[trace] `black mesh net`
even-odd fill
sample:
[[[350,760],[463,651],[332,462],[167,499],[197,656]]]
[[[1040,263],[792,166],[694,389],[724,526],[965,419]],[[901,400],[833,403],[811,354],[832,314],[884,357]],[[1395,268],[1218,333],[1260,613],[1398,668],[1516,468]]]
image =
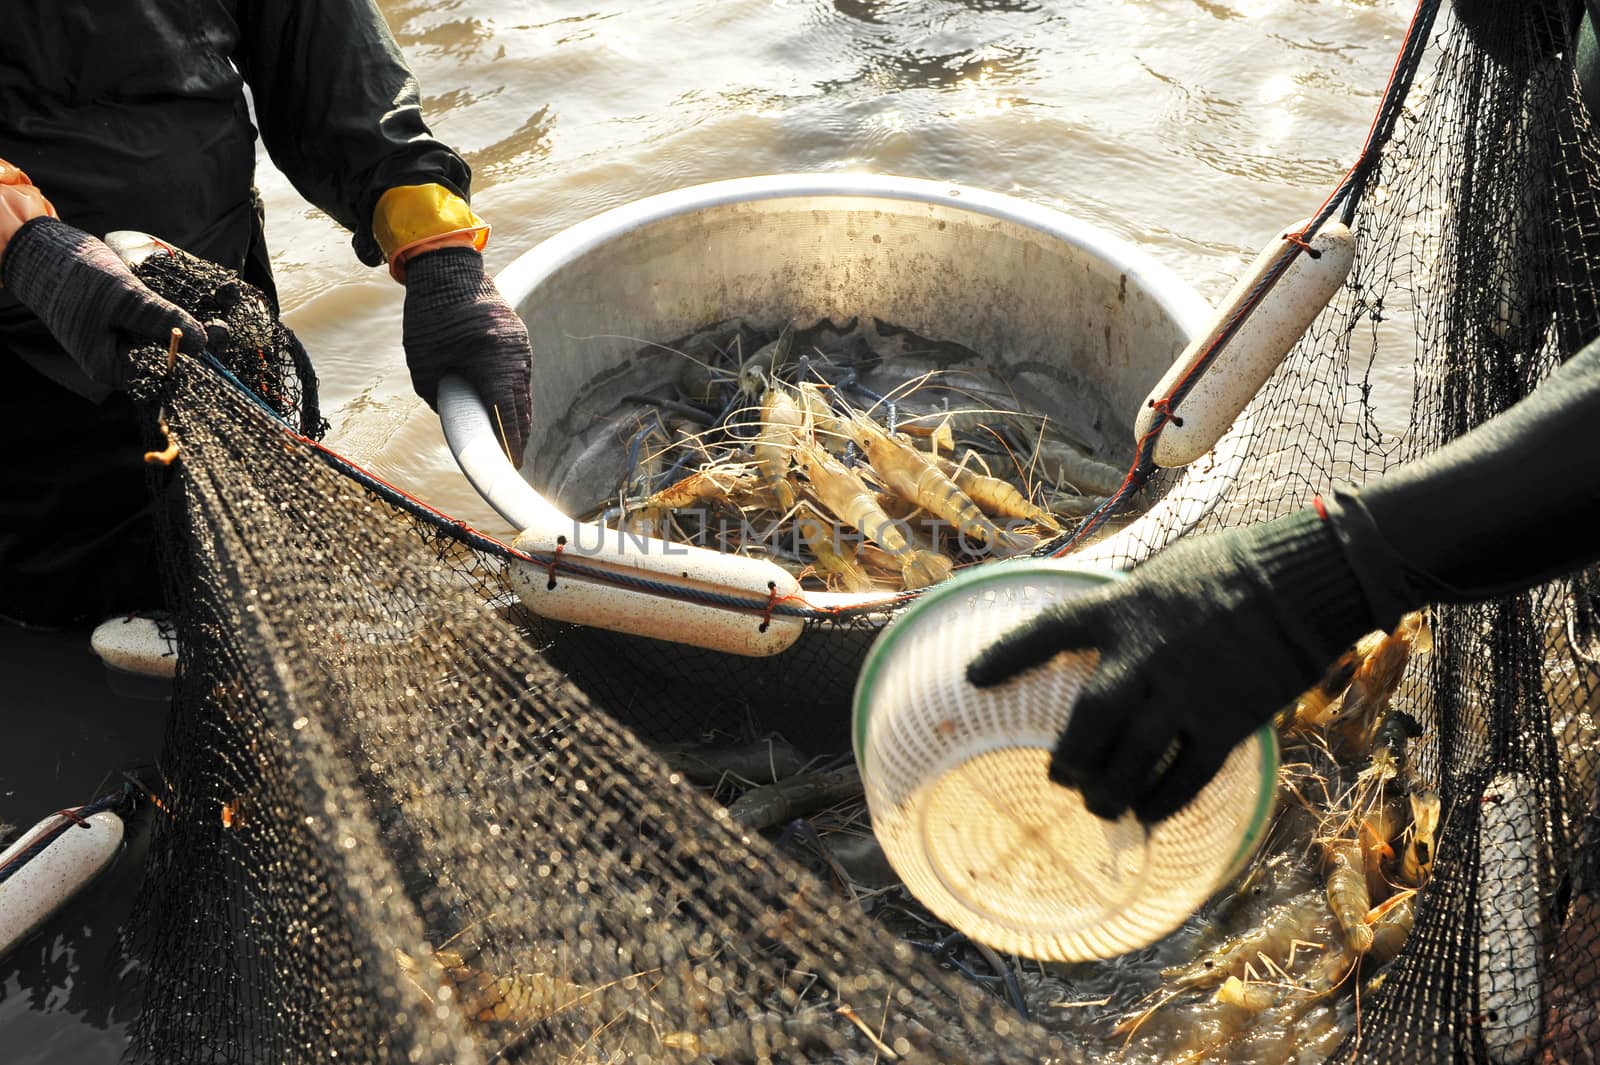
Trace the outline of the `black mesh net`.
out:
[[[288,387],[299,349],[252,301],[217,297],[232,282],[181,259],[151,261],[144,277],[232,329],[223,364],[254,396],[208,364],[149,351],[137,395],[179,445],[170,581],[183,647],[145,896],[131,944],[149,971],[133,1055],[140,1061],[1004,1061],[1145,1060],[1591,1061],[1600,1042],[1600,909],[1593,577],[1579,574],[1497,602],[1433,612],[1427,654],[1413,631],[1393,678],[1379,678],[1380,644],[1369,641],[1324,693],[1347,707],[1364,690],[1388,717],[1369,718],[1360,759],[1286,719],[1283,812],[1252,868],[1168,941],[1124,959],[1077,967],[1029,964],[962,941],[919,909],[873,854],[843,738],[853,669],[883,618],[811,619],[830,639],[769,664],[541,621],[522,613],[505,580],[514,567],[538,565],[366,477],[312,441],[321,417]],[[1419,67],[1346,208],[1359,245],[1350,282],[1250,408],[1247,472],[1206,522],[1218,528],[1292,512],[1339,479],[1362,481],[1494,417],[1600,331],[1591,249],[1600,238],[1599,161],[1574,72],[1575,9],[1565,3],[1472,4],[1470,29],[1422,4]],[[1369,849],[1385,882],[1358,920],[1377,938],[1405,912],[1410,932],[1364,960],[1345,951],[1329,873],[1379,814],[1396,818]],[[1410,412],[1375,408],[1372,375],[1397,369],[1414,380]],[[1419,853],[1430,802],[1438,825]],[[781,794],[745,789],[788,777]]]
[[[417,536],[404,516],[320,461],[312,445],[283,435],[264,411],[204,367],[182,365],[163,384],[185,492],[185,565],[176,575],[185,622],[157,860],[143,949],[152,974],[138,1038],[153,1060],[613,1060],[870,1058],[876,1041],[936,1060],[996,1060],[993,1033],[1013,1032],[1017,1058],[1033,1058],[1042,1044],[1002,1003],[949,978],[891,937],[875,932],[856,908],[721,815],[544,661],[528,634],[487,605],[459,565],[462,548]],[[270,527],[288,534],[265,542],[254,534]]]

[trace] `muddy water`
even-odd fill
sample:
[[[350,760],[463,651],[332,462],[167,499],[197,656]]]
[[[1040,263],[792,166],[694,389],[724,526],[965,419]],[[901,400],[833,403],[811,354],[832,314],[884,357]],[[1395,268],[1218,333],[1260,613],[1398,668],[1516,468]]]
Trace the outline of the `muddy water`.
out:
[[[1140,245],[1214,300],[1277,227],[1311,212],[1357,153],[1410,9],[1404,0],[599,0],[380,0],[422,84],[436,131],[464,152],[476,171],[474,204],[496,227],[487,258],[496,270],[534,243],[600,210],[691,183],[779,171],[876,171],[973,184],[1069,211]],[[346,234],[300,199],[264,158],[260,179],[286,315],[318,363],[335,446],[446,510],[496,531],[498,523],[455,472],[432,414],[411,396],[399,344],[401,289],[354,259]],[[64,804],[87,800],[107,774],[155,758],[160,705],[119,698],[85,655],[82,632],[53,638],[0,631],[0,667],[12,681],[0,705],[40,723],[0,753],[0,819],[27,823]],[[126,1019],[120,1000],[138,975],[115,971],[106,949],[133,880],[131,855],[102,897],[59,918],[0,968],[0,1028],[9,1062],[90,1064],[116,1060]],[[1379,386],[1380,403],[1404,408],[1407,387],[1402,374]]]
[[[875,171],[965,183],[1009,193],[1084,217],[1138,244],[1214,300],[1276,229],[1313,211],[1358,151],[1409,9],[1403,0],[1142,0],[758,0],[526,3],[519,0],[389,0],[383,5],[421,82],[436,131],[461,149],[475,170],[474,204],[496,229],[487,257],[495,270],[540,240],[601,210],[686,184],[780,171]],[[459,516],[499,526],[456,473],[430,412],[411,397],[398,340],[401,291],[387,277],[354,261],[345,233],[301,201],[281,175],[262,174],[271,238],[288,316],[319,362],[336,445]]]

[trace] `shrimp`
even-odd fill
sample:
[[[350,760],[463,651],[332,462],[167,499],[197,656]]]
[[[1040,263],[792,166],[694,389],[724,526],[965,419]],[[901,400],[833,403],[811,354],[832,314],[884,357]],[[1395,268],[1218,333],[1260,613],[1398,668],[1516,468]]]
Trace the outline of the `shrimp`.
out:
[[[762,400],[761,430],[752,450],[762,476],[777,494],[780,510],[787,512],[795,505],[795,490],[787,475],[794,448],[799,441],[806,420],[804,413],[787,391],[775,384],[766,390]]]
[[[1387,964],[1399,955],[1414,923],[1416,890],[1412,889],[1400,893],[1370,911],[1366,919],[1373,932],[1372,944],[1367,955],[1368,960],[1377,966]]]
[[[803,443],[798,447],[797,460],[819,502],[842,521],[859,531],[898,559],[906,587],[919,587],[939,581],[948,576],[952,568],[950,561],[930,552],[913,549],[902,531],[874,500],[871,493],[855,474],[814,444]]]
[[[750,471],[742,464],[718,464],[697,471],[646,498],[641,505],[641,510],[658,512],[683,508],[731,494],[742,483],[752,479]]]
[[[1421,887],[1430,873],[1434,857],[1434,837],[1438,827],[1441,809],[1441,798],[1435,791],[1413,792],[1409,797],[1413,821],[1410,831],[1410,841],[1406,848],[1401,867],[1401,876],[1406,883],[1414,887]]]
[[[1353,675],[1341,710],[1333,724],[1347,751],[1360,754],[1370,749],[1391,699],[1402,680],[1414,646],[1431,646],[1431,638],[1419,611],[1403,616],[1394,632],[1377,640],[1363,658]]]
[[[797,448],[796,461],[817,499],[826,509],[892,554],[898,556],[907,551],[909,546],[904,534],[873,498],[873,494],[850,469],[845,467],[820,447],[802,442]]]
[[[666,534],[669,512],[727,496],[749,484],[754,479],[740,464],[721,464],[697,471],[643,499],[624,516],[622,528],[635,535],[657,536]]]
[[[1073,448],[1042,441],[1035,450],[1034,465],[1045,478],[1056,485],[1068,484],[1088,494],[1108,496],[1115,494],[1121,487],[1125,479],[1125,471],[1115,466],[1090,458]]]
[[[776,372],[786,361],[792,344],[793,334],[792,325],[786,322],[777,338],[754,353],[740,367],[737,377],[739,391],[747,398],[754,399],[762,394],[768,376]]]
[[[1372,945],[1373,929],[1365,923],[1370,904],[1360,844],[1354,840],[1338,839],[1324,842],[1324,852],[1329,866],[1326,879],[1326,894],[1329,907],[1340,927],[1350,948],[1358,954],[1364,954]]]
[[[404,951],[395,949],[395,959],[400,970],[432,1002],[437,991],[443,988],[445,979],[451,984],[452,994],[470,1019],[483,1023],[496,1022],[536,1023],[554,1016],[580,1001],[587,993],[579,986],[544,973],[520,973],[499,977],[471,968],[459,952],[443,949],[433,952],[425,962],[420,962]]]
[[[853,592],[871,591],[877,586],[854,554],[845,552],[835,529],[807,504],[801,504],[796,512],[796,524],[801,539],[812,555],[817,572],[825,577],[837,577],[847,590]]]
[[[971,537],[988,545],[1001,542],[1002,534],[977,506],[955,483],[919,452],[891,436],[868,419],[857,415],[850,425],[852,436],[865,453],[875,473],[898,495],[952,524],[963,537]]]
[[[1003,479],[981,474],[962,463],[940,458],[937,464],[972,501],[989,514],[999,517],[1012,517],[1034,522],[1054,531],[1059,531],[1060,527],[1053,514],[1034,505],[1011,483]]]
[[[850,438],[847,430],[817,385],[809,382],[802,382],[797,387],[799,405],[806,420],[806,426],[812,433],[842,441]]]
[[[1394,811],[1386,804],[1379,801],[1361,821],[1358,832],[1362,861],[1369,901],[1377,902],[1387,895],[1389,884],[1383,872],[1384,865],[1392,861],[1396,855],[1390,841],[1394,836]]]
[[[1337,712],[1338,702],[1345,692],[1361,660],[1361,644],[1358,643],[1345,651],[1331,664],[1317,684],[1299,697],[1292,709],[1291,727],[1301,731],[1325,726]]]
[[[450,970],[462,1008],[469,1018],[484,1023],[505,1023],[532,1024],[554,1017],[585,998],[588,994],[579,986],[545,973],[517,973],[507,976],[496,977],[491,974],[465,970]]]
[[[1174,990],[1193,990],[1216,986],[1262,954],[1290,954],[1296,942],[1303,942],[1322,909],[1319,891],[1310,891],[1272,908],[1257,925],[1223,943],[1202,957],[1187,965],[1162,970],[1162,975]]]

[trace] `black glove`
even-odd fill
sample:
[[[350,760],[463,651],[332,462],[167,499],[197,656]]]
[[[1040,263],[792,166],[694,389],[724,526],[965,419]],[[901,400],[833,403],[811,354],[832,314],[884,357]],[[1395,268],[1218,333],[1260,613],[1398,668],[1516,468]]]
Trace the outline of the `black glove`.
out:
[[[1162,820],[1187,804],[1216,773],[1233,747],[1319,678],[1330,662],[1361,634],[1396,623],[1400,609],[1385,596],[1370,597],[1348,561],[1334,526],[1345,515],[1335,502],[1327,521],[1311,510],[1259,525],[1177,542],[1121,581],[1061,604],[1001,637],[969,665],[968,679],[979,688],[999,684],[1065,650],[1100,649],[1100,662],[1083,687],[1051,760],[1050,775],[1055,782],[1081,790],[1088,810],[1112,820],[1131,808],[1143,822]],[[1375,616],[1374,597],[1394,616]]]
[[[126,389],[134,369],[127,350],[139,343],[167,341],[174,327],[182,331],[181,350],[196,354],[205,346],[206,332],[188,313],[149,290],[105,243],[71,226],[46,216],[30,219],[13,234],[0,261],[0,283],[39,318],[59,344],[93,382],[112,389]]]
[[[459,374],[473,384],[498,427],[503,427],[505,441],[515,461],[520,463],[531,425],[531,351],[526,327],[484,272],[481,254],[466,246],[451,246],[423,252],[406,262],[403,342],[415,392],[436,410],[439,379],[448,374]]]

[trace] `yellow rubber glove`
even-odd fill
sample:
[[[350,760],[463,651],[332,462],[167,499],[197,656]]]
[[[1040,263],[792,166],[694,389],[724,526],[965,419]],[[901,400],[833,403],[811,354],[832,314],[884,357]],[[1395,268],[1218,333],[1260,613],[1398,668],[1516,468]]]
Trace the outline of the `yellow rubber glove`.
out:
[[[374,210],[373,234],[384,253],[392,278],[403,283],[405,279],[405,264],[421,252],[447,246],[467,246],[481,252],[487,244],[490,228],[461,197],[439,184],[395,186],[381,196]]]

